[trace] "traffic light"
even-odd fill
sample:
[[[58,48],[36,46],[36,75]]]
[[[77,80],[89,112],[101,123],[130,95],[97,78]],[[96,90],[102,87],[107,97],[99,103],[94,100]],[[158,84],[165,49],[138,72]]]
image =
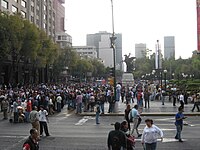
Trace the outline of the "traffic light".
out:
[[[111,68],[110,68],[109,72],[110,76],[114,77],[115,73],[114,67],[113,67]]]

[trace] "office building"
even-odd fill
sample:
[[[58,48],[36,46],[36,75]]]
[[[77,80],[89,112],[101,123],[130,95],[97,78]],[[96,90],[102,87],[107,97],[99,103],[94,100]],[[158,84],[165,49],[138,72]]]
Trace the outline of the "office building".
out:
[[[96,48],[97,54],[97,58],[101,59],[106,67],[112,67],[114,66],[113,55],[113,49],[111,47],[111,43],[110,38],[112,35],[112,34],[105,31],[103,31],[98,33],[92,34],[87,34],[87,46],[95,46]],[[122,34],[116,34],[117,39],[115,40],[116,54],[116,69],[118,70],[122,70]]]
[[[0,3],[0,10],[3,11],[8,12],[12,14],[17,13],[21,13],[24,18],[35,24],[41,29],[42,29],[50,36],[54,39],[55,37],[55,12],[53,8],[53,0],[1,0]]]
[[[92,46],[73,46],[73,47],[79,55],[79,56],[93,59],[97,58],[97,54],[96,47]]]
[[[175,59],[175,37],[173,36],[165,36],[164,39],[164,58],[167,59],[172,59],[170,58]]]
[[[145,58],[146,56],[146,44],[142,43],[139,43],[135,44],[135,57],[138,58]]]
[[[61,48],[70,47],[72,46],[72,37],[68,34],[64,31],[66,31],[65,26],[65,7],[63,5],[65,4],[65,0],[54,0],[53,3],[53,7],[55,11],[55,35],[56,33],[55,41],[58,43]]]

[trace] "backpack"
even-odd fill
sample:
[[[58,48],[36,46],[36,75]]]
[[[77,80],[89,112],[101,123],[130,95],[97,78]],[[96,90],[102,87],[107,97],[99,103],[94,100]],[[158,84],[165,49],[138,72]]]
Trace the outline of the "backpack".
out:
[[[120,141],[119,137],[115,136],[113,138],[112,149],[115,150],[120,150],[121,148]]]

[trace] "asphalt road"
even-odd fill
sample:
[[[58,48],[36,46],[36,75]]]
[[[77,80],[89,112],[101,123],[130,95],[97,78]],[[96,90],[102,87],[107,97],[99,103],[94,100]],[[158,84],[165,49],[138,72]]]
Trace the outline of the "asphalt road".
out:
[[[115,128],[111,124],[117,121],[122,122],[124,117],[120,116],[102,116],[100,119],[100,125],[95,125],[95,118],[91,116],[78,116],[74,114],[70,114],[63,112],[55,116],[50,117],[49,129],[51,136],[49,137],[44,136],[40,142],[40,150],[106,150],[107,148],[106,144],[108,132]],[[158,150],[200,150],[200,116],[190,116],[186,121],[187,125],[184,126],[182,137],[183,137],[184,142],[180,143],[174,139],[175,134],[174,117],[170,116],[160,116],[155,117],[151,117],[154,121],[154,123],[162,129],[164,133],[164,142],[158,142]],[[0,150],[21,150],[24,140],[28,137],[31,126],[29,123],[24,123],[12,124],[7,121],[0,120]],[[136,149],[142,150],[142,146],[139,139],[137,137],[136,142]],[[146,117],[143,117],[143,121],[139,128],[141,133],[145,125],[144,121]],[[150,118],[150,116],[147,117]]]

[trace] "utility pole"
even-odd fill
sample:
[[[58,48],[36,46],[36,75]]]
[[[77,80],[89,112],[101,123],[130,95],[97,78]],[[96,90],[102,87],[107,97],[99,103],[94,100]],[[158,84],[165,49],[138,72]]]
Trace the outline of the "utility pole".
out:
[[[114,98],[116,101],[116,52],[115,45],[115,41],[117,37],[115,36],[114,27],[114,19],[113,4],[113,0],[111,0],[111,4],[112,14],[112,37],[110,37],[111,45],[112,50],[113,48],[113,63],[114,67],[113,65],[113,71],[114,85],[113,84],[114,88]]]

